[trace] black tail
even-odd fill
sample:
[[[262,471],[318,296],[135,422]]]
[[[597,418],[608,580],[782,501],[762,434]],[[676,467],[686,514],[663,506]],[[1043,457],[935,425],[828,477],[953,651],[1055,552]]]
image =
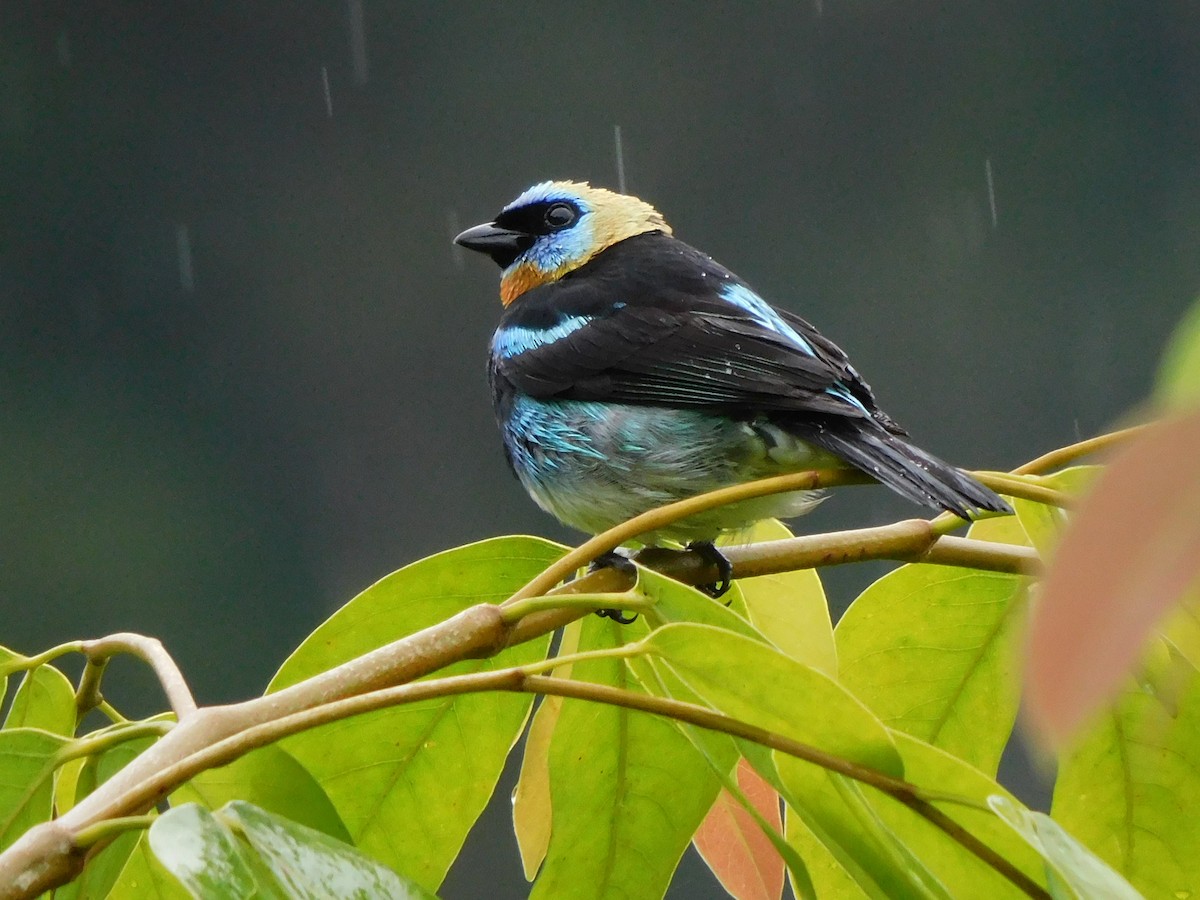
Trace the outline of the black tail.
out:
[[[873,476],[903,496],[917,503],[950,511],[964,518],[971,518],[971,513],[986,510],[1012,513],[1011,507],[995,493],[960,470],[949,465],[883,428],[874,420],[839,419],[817,423],[810,422],[789,429],[806,440],[835,454],[854,466]]]

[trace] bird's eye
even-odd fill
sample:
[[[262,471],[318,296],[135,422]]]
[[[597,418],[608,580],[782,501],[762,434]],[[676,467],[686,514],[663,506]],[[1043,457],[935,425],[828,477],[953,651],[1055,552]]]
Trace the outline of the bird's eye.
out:
[[[576,218],[577,214],[575,209],[571,205],[564,203],[557,203],[550,206],[546,211],[544,217],[546,225],[554,229],[561,229],[571,224]]]

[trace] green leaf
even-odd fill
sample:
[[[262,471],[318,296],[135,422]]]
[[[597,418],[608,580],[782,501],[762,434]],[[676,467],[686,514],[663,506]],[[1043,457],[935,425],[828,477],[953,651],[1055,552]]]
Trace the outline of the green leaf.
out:
[[[439,884],[495,788],[508,753],[523,727],[533,697],[496,692],[440,698],[391,708],[345,720],[289,738],[281,744],[320,784],[358,848],[433,890]],[[276,691],[399,638],[443,621],[473,605],[502,601],[563,553],[562,546],[531,537],[502,537],[450,550],[411,564],[377,583],[349,602],[311,635],[283,665],[268,690]],[[490,659],[465,661],[438,672],[439,676],[498,669],[535,662],[546,656],[549,636],[511,648]]]
[[[655,604],[646,614],[646,622],[655,628],[672,623],[702,623],[737,634],[766,645],[771,643],[747,621],[748,612],[738,582],[722,600],[715,600],[692,587],[680,583],[647,569],[639,569],[639,588],[655,600]],[[698,751],[716,778],[728,787],[737,785],[732,776],[739,754],[736,743],[727,735],[674,721],[675,726]],[[704,705],[704,701],[671,671],[654,665],[641,656],[626,660],[627,666],[644,690],[658,696]],[[770,838],[784,857],[794,881],[800,884],[808,883],[804,864],[778,834],[770,834]],[[623,635],[627,641],[642,635],[628,629]]]
[[[16,728],[0,731],[0,849],[6,847],[36,824],[49,820],[52,811],[53,789],[52,773],[58,752],[65,742],[62,737],[35,729]]]
[[[1026,840],[1053,868],[1056,874],[1081,898],[1106,898],[1110,900],[1142,900],[1141,894],[1048,816],[1020,807],[1001,795],[987,798],[989,805],[998,816]]]
[[[1043,557],[1049,557],[1057,545],[1062,531],[1068,520],[1067,513],[1060,508],[1019,498],[1013,498],[1013,506],[1018,518],[1028,535],[1033,545]],[[1085,494],[1105,467],[1093,465],[1082,465],[1064,469],[1042,479],[1045,485],[1077,498]]]
[[[28,658],[4,647],[0,646],[0,704],[7,694],[8,680],[9,676],[21,662]]]
[[[13,702],[5,721],[4,728],[28,727],[41,729],[56,734],[71,736],[74,732],[76,724],[76,708],[73,687],[64,675],[51,665],[41,665],[26,673],[14,697]]]
[[[1159,372],[1155,395],[1156,401],[1169,408],[1188,408],[1200,404],[1200,302],[1196,302],[1187,312],[1173,334],[1164,353]]]
[[[193,896],[158,860],[150,848],[148,831],[130,833],[136,840],[116,881],[107,894],[92,894],[80,893],[81,897],[91,900],[103,897],[107,900],[189,900]],[[231,895],[225,893],[216,895],[223,898]],[[62,888],[55,891],[55,900]]]
[[[233,830],[249,844],[279,886],[281,897],[318,899],[330,897],[365,900],[384,898],[391,900],[429,900],[435,896],[414,882],[399,875],[356,851],[340,841],[244,802],[234,801],[215,814],[216,818]]]
[[[886,900],[885,896],[868,874],[855,872],[856,865],[845,849],[835,844],[832,838],[823,833],[819,836],[796,810],[797,800],[785,806],[785,835],[789,845],[804,860],[807,883],[800,883],[789,868],[789,879],[795,896],[801,900],[820,900],[827,897],[842,900],[857,900],[861,898],[880,898]]]
[[[638,566],[638,588],[648,597],[654,599],[654,604],[645,614],[646,621],[653,628],[675,623],[703,624],[733,632],[764,643],[768,640],[752,626],[744,615],[746,609],[737,584],[721,599],[715,599],[694,588],[649,569]],[[626,638],[633,633],[627,632]]]
[[[1168,664],[1149,674],[1144,684],[1126,689],[1114,706],[1087,729],[1075,747],[1060,756],[1051,816],[1148,897],[1194,897],[1200,895],[1200,800],[1200,683],[1195,668],[1179,655],[1171,653]]]
[[[123,834],[89,860],[82,874],[75,880],[55,891],[55,900],[68,900],[107,897],[126,868],[143,832],[131,831]],[[155,738],[140,738],[121,743],[85,760],[74,783],[73,806],[156,742]],[[61,769],[58,778],[61,783],[65,774]]]
[[[732,717],[892,775],[900,776],[904,769],[887,729],[855,698],[826,675],[752,639],[706,625],[674,624],[658,629],[641,643],[657,666],[664,666],[714,709]]]
[[[545,857],[550,838],[552,817],[549,776],[549,749],[564,700],[560,696],[546,695],[542,698],[526,735],[521,769],[517,785],[513,792],[513,822],[526,881],[533,881]],[[579,619],[568,624],[563,630],[557,654],[563,656],[577,653],[582,624]],[[554,677],[569,678],[573,667],[569,663],[553,670]]]
[[[811,568],[738,580],[750,622],[775,646],[789,656],[833,677],[837,676],[837,658],[827,600],[817,570]],[[792,533],[778,520],[763,520],[748,531],[739,534],[736,543],[755,543],[792,538]]]
[[[173,808],[157,818],[149,831],[149,845],[159,862],[186,887],[193,896],[201,899],[223,897],[285,898],[268,884],[264,885],[256,878],[249,851],[217,817],[196,803]]]
[[[1011,544],[1022,546],[1032,546],[1027,534],[1016,516],[1000,516],[992,518],[984,519],[973,522],[968,529],[967,536],[972,539]]]
[[[549,771],[553,820],[549,847],[531,897],[581,900],[619,896],[646,898],[661,897],[682,854],[717,794],[720,784],[701,755],[667,719],[611,705],[568,699],[563,702],[549,750]],[[644,620],[623,627],[591,616],[581,622],[580,651],[613,648],[647,633]],[[642,689],[621,659],[595,659],[574,664],[572,678],[637,691]]]
[[[122,897],[116,886],[122,873],[129,868],[132,855],[145,832],[132,830],[120,835],[88,860],[83,872],[74,880],[54,890],[54,900],[88,900],[94,898]]]
[[[808,828],[795,830],[789,822],[789,836],[807,860],[818,897],[841,896],[848,879],[856,884],[855,890],[872,897],[939,896],[944,891],[951,897],[1019,897],[1009,882],[918,814],[894,799],[866,786],[847,787],[847,779],[776,751],[775,763],[791,797],[800,799],[796,811]],[[978,804],[980,808],[939,803],[944,812],[1038,883],[1045,885],[1044,866],[1032,849],[986,808],[987,797],[1005,793],[992,779],[951,755],[898,731],[895,737],[909,783],[943,794],[952,794]],[[824,844],[821,854],[811,852],[817,842]],[[912,865],[917,860],[923,876]],[[913,881],[918,876],[932,881]],[[832,858],[841,868],[828,864]]]
[[[1017,673],[1020,665],[1013,646],[1024,598],[1024,580],[1017,576],[944,566],[917,564],[899,567],[870,585],[848,609],[835,630],[842,684],[889,725],[951,752],[988,773],[994,774],[1015,720],[1018,703]]]
[[[171,797],[172,806],[193,802],[214,810],[233,800],[244,800],[297,823],[322,832],[348,844],[354,842],[331,801],[311,774],[287,752],[274,744],[256,750],[223,767],[205,771],[177,790]]]

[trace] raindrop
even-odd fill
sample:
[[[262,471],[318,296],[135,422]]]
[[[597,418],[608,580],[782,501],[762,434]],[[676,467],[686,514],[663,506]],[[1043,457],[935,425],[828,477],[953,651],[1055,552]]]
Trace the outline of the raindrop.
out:
[[[333,114],[333,108],[328,70],[327,66],[321,65],[321,77],[323,93],[327,117],[332,118]]]
[[[992,226],[994,230],[997,226],[997,211],[993,173],[990,157],[985,159],[985,174],[988,193],[989,205]]]
[[[624,160],[621,127],[618,125],[614,125],[614,140],[617,171],[618,191],[623,194],[626,193],[626,181]]]
[[[368,81],[368,64],[365,35],[365,24],[364,9],[362,0],[347,0],[348,18],[348,24],[354,81],[356,85],[361,86]]]

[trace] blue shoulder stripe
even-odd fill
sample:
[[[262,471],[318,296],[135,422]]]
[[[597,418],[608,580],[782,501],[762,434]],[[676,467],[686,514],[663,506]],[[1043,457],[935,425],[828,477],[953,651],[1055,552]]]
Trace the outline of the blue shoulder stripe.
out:
[[[592,317],[578,315],[565,318],[555,325],[547,328],[532,328],[524,326],[503,326],[494,333],[491,343],[492,353],[499,357],[507,359],[528,351],[550,344],[567,336],[585,326],[592,321]]]
[[[764,327],[794,342],[806,354],[812,356],[816,355],[810,344],[793,328],[760,296],[744,284],[733,283],[722,286],[721,296],[727,301],[750,314],[752,318]]]
[[[779,315],[764,299],[746,285],[738,283],[732,283],[722,286],[721,293],[722,298],[750,314],[753,319],[767,329],[786,338],[795,344],[800,351],[810,356],[817,356],[811,344]],[[836,382],[825,391],[839,398],[866,412],[865,406],[840,382]]]

